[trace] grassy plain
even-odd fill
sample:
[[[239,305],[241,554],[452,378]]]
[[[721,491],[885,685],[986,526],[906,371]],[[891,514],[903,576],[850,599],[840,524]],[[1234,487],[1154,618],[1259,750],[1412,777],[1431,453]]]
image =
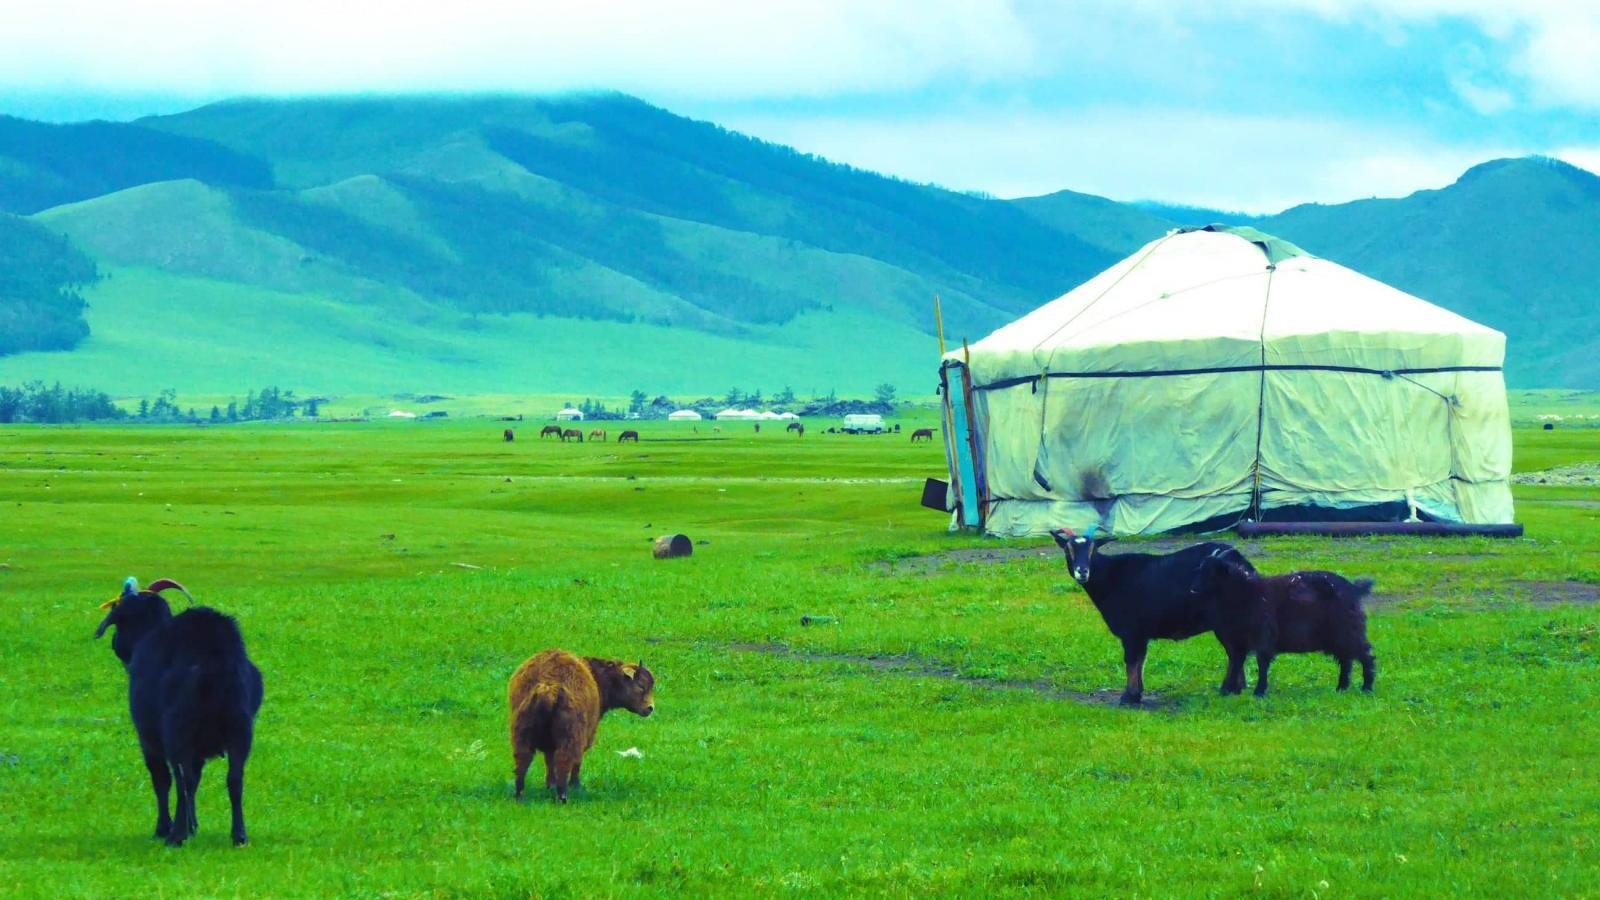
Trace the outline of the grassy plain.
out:
[[[922,478],[942,472],[941,449],[904,440],[645,426],[640,445],[500,442],[498,421],[0,430],[0,890],[9,895],[547,896],[928,894],[1593,895],[1600,847],[1600,489],[1518,487],[1524,540],[1280,539],[1248,545],[1267,571],[1323,566],[1378,578],[1370,629],[1380,664],[1377,694],[1335,694],[1332,662],[1291,656],[1277,664],[1271,698],[1217,697],[1222,654],[1208,638],[1155,646],[1147,672],[1153,708],[1131,712],[1106,705],[1121,681],[1118,649],[1051,546],[945,534],[945,518],[915,505]],[[246,789],[252,846],[227,847],[225,792],[215,765],[200,789],[200,836],[180,852],[152,842],[153,806],[125,709],[124,676],[107,646],[90,639],[103,601],[128,574],[181,579],[200,599],[238,615],[268,691]],[[568,806],[510,800],[503,684],[520,660],[547,645],[644,660],[659,674],[656,717],[608,716],[585,772],[588,791]],[[1517,431],[1519,470],[1600,459],[1600,431]],[[689,560],[652,561],[648,538],[677,530],[701,542]]]

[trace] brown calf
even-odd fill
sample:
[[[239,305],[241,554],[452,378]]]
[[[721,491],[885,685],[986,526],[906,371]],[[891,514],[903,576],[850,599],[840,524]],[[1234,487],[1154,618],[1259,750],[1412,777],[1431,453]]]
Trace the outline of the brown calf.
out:
[[[653,674],[641,663],[636,665],[596,658],[581,658],[562,649],[549,649],[530,658],[514,672],[508,686],[510,740],[514,759],[515,797],[522,797],[526,774],[536,753],[544,753],[546,765],[546,788],[554,792],[558,801],[565,804],[569,787],[581,787],[580,773],[584,754],[592,747],[601,716],[612,709],[625,708],[645,718],[653,713]]]

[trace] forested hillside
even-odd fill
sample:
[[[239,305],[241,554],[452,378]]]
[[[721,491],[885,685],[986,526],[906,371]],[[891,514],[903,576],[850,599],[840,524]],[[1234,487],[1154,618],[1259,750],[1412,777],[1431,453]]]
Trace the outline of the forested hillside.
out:
[[[83,316],[84,302],[77,290],[96,279],[95,265],[64,237],[16,216],[0,213],[0,355],[32,350],[64,350],[72,348],[89,333]]]

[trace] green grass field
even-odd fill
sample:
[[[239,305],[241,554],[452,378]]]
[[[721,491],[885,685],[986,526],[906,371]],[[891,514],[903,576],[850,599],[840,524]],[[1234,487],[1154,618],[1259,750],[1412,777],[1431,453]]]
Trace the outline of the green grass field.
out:
[[[1594,896],[1600,845],[1600,489],[1518,487],[1525,539],[1279,539],[1246,545],[1266,571],[1322,566],[1378,578],[1369,629],[1380,663],[1376,694],[1336,694],[1330,660],[1287,656],[1275,666],[1271,698],[1217,697],[1223,654],[1209,637],[1154,646],[1146,675],[1152,708],[1119,710],[1120,651],[1050,545],[946,534],[944,517],[916,506],[921,479],[943,471],[940,447],[885,438],[673,429],[647,422],[640,445],[499,440],[500,422],[0,429],[0,890],[9,896],[537,896],[955,894]],[[267,688],[245,792],[252,846],[228,847],[226,794],[217,762],[200,786],[200,835],[177,852],[152,841],[153,804],[125,707],[125,676],[106,643],[92,640],[98,609],[126,575],[179,578],[202,600],[238,616]],[[655,717],[608,716],[584,771],[587,790],[567,806],[511,800],[504,683],[521,660],[545,646],[643,660],[658,674]],[[1600,431],[1517,431],[1519,471],[1600,459]],[[700,541],[691,559],[653,561],[648,539],[679,530]]]

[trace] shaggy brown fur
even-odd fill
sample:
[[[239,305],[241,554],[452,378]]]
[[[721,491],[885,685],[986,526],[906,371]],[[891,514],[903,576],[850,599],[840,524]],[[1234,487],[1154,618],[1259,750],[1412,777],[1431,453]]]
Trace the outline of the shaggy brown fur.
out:
[[[515,795],[520,798],[524,789],[526,773],[536,753],[544,752],[546,765],[546,786],[560,802],[566,802],[569,787],[579,787],[583,755],[592,747],[600,718],[611,709],[625,708],[643,717],[653,714],[653,674],[641,663],[636,665],[596,658],[582,658],[561,649],[549,649],[527,660],[513,675],[508,686],[510,737],[515,767]]]

